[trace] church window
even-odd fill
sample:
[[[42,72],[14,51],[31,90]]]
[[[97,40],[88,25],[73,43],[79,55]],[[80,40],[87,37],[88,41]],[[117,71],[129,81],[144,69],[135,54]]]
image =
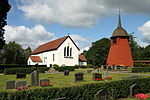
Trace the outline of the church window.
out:
[[[70,48],[70,58],[72,55],[72,48]]]
[[[66,56],[66,46],[64,49],[64,56]]]
[[[67,48],[67,56],[69,56],[69,45]]]
[[[117,39],[115,38],[112,39],[114,45],[114,43],[117,43]]]

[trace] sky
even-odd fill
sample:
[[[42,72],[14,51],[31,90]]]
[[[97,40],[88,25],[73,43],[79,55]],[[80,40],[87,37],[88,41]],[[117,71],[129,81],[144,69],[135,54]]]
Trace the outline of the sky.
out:
[[[122,27],[130,34],[134,32],[135,39],[139,45],[144,47],[150,44],[150,0],[8,0],[12,8],[8,13],[7,18],[7,26],[4,27],[5,31],[5,38],[7,43],[11,41],[15,41],[24,47],[23,48],[31,47],[33,50],[42,44],[68,35],[73,39],[80,49],[81,51],[86,50],[90,47],[92,43],[100,39],[105,38],[110,38],[114,30],[116,29],[118,21],[119,8],[120,8]]]

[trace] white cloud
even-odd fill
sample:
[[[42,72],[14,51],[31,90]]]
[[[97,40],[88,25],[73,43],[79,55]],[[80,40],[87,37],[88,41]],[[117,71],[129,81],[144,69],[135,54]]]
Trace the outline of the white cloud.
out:
[[[143,13],[149,15],[150,15],[150,8],[149,3],[150,5],[150,0],[16,0],[16,1],[18,4],[18,9],[20,9],[27,18],[35,20],[36,22],[43,23],[55,23],[60,24],[64,26],[71,27],[91,27],[96,24],[96,22],[104,16],[111,14],[116,14],[118,10],[118,7],[121,7],[121,12],[126,13],[138,13],[136,14]],[[116,11],[115,13],[113,12]]]
[[[142,43],[143,41],[142,45],[147,46],[145,45],[150,45],[150,21],[147,21],[146,23],[139,27],[138,26],[138,30],[141,32],[142,38]]]
[[[7,25],[9,26],[5,26],[5,36],[6,42],[15,41],[20,44],[25,48],[29,46],[33,49],[34,49],[41,44],[51,40],[55,38],[54,34],[47,31],[46,30],[42,25],[36,25],[35,27],[31,28],[30,28],[23,26],[11,26]]]

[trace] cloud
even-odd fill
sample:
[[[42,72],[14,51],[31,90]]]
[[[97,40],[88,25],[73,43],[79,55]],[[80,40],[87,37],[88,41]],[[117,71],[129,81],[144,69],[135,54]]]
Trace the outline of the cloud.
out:
[[[141,32],[142,38],[142,42],[144,42],[144,45],[150,45],[150,21],[147,21],[146,23],[139,27],[138,26],[138,30]]]
[[[51,24],[56,23],[64,26],[71,27],[91,27],[97,23],[98,21],[99,20],[105,16],[110,14],[116,14],[118,10],[118,7],[120,7],[122,13],[127,14],[138,13],[136,14],[143,13],[149,15],[150,15],[150,8],[149,3],[150,5],[150,0],[16,0],[16,1],[18,4],[18,9],[19,9],[23,12],[24,16],[30,19],[32,19],[39,23],[47,23]]]
[[[80,48],[80,52],[84,51],[82,50],[87,50],[90,45],[89,39],[86,38],[79,35],[73,34],[70,35],[70,36],[73,40],[79,47]]]
[[[41,44],[45,43],[46,42],[54,39],[55,37],[53,33],[49,32],[41,25],[37,25],[32,28],[30,28],[23,26],[8,26],[10,25],[4,27],[5,29],[5,36],[6,42],[15,41],[21,45],[24,47],[22,48],[25,48],[29,46],[33,49],[34,49]]]

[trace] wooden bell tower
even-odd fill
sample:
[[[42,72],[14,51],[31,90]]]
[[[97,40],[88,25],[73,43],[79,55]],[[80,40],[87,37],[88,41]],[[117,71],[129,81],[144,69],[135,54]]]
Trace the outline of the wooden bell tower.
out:
[[[133,66],[133,62],[131,53],[129,45],[129,36],[126,30],[122,28],[121,23],[120,12],[119,14],[118,21],[118,25],[117,27],[114,31],[111,37],[110,36],[111,42],[110,50],[109,52],[107,60],[106,65],[111,66]]]

